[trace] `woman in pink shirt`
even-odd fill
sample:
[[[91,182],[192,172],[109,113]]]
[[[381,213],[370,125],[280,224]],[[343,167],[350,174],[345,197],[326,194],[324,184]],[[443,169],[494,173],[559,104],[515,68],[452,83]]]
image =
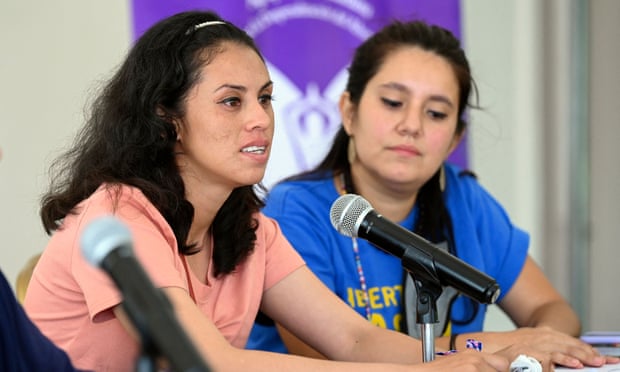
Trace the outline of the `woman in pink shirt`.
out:
[[[66,351],[77,368],[101,371],[133,371],[142,345],[121,304],[121,294],[107,275],[85,261],[78,246],[83,229],[94,219],[111,213],[129,227],[132,234],[135,253],[156,287],[161,288],[174,307],[176,317],[199,352],[214,370],[359,371],[386,369],[424,371],[438,370],[483,371],[507,370],[509,361],[516,356],[516,347],[500,355],[467,351],[421,364],[421,345],[416,339],[371,325],[324,287],[285,240],[275,222],[259,213],[262,203],[255,191],[264,174],[273,139],[272,83],[263,58],[251,38],[240,29],[209,12],[184,12],[157,23],[140,38],[93,106],[91,115],[72,148],[54,164],[51,187],[42,199],[41,219],[51,238],[35,270],[24,302],[28,313],[43,333]],[[333,361],[244,350],[249,331],[259,309]]]

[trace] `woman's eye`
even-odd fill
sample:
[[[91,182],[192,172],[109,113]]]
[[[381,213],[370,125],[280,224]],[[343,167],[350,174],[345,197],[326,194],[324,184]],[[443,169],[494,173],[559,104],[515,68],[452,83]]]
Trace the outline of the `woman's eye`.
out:
[[[429,109],[428,114],[429,116],[434,119],[440,120],[446,118],[448,115],[446,113],[438,111],[430,110]]]
[[[381,101],[386,105],[389,107],[393,108],[397,108],[402,106],[402,102],[393,100],[386,98],[381,98]]]
[[[264,94],[259,97],[259,102],[264,105],[267,105],[274,101],[274,96],[270,94]]]
[[[235,97],[232,97],[224,99],[220,102],[228,106],[233,106],[231,107],[239,106],[241,102],[239,98]]]

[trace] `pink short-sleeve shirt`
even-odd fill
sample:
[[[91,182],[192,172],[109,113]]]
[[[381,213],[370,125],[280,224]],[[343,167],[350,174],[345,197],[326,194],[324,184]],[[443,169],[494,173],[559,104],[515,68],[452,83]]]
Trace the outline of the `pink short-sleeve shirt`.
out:
[[[99,371],[130,371],[134,369],[140,346],[124,329],[111,310],[122,301],[122,296],[112,281],[103,271],[88,264],[82,256],[79,243],[82,230],[93,220],[104,215],[113,214],[129,227],[132,233],[133,247],[136,255],[156,287],[179,287],[188,290],[188,278],[191,282],[197,306],[210,319],[233,346],[244,347],[260,304],[262,293],[305,263],[283,236],[276,222],[260,213],[255,216],[259,223],[254,251],[234,272],[216,279],[210,269],[207,286],[185,270],[173,232],[161,214],[138,189],[122,185],[118,204],[114,198],[115,192],[103,185],[77,208],[77,214],[66,217],[61,228],[53,234],[34,271],[26,296],[24,305],[28,314],[45,335],[66,351],[77,368]]]

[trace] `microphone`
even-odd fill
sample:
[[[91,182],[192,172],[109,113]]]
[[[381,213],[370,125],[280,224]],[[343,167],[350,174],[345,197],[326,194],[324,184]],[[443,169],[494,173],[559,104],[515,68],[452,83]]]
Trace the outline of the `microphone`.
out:
[[[331,222],[335,229],[345,236],[362,238],[374,244],[384,251],[401,259],[406,269],[415,277],[429,279],[444,286],[451,286],[473,299],[482,303],[493,304],[500,294],[500,288],[494,279],[458,258],[439,248],[420,236],[386,219],[375,211],[367,200],[357,194],[346,194],[339,197],[332,205],[330,212]]]
[[[174,314],[172,304],[163,292],[159,289],[155,288],[147,274],[133,253],[131,233],[128,227],[119,220],[112,216],[105,216],[95,220],[85,228],[80,240],[82,253],[89,263],[104,270],[113,280],[123,295],[123,301],[122,305],[130,319],[139,332],[145,352],[151,355],[163,355],[168,361],[175,371],[187,371],[196,372],[209,371],[206,363],[180,325]]]

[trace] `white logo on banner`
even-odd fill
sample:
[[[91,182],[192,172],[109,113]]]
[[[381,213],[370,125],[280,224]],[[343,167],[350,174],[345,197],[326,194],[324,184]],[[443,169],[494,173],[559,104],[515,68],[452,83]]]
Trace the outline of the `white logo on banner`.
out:
[[[279,180],[299,171],[308,169],[316,165],[324,156],[331,145],[332,139],[341,123],[337,102],[345,87],[348,72],[344,67],[330,82],[323,93],[319,91],[318,84],[309,82],[305,90],[301,90],[276,67],[268,62],[268,67],[275,87],[274,91],[275,131],[273,145],[269,164],[263,182],[265,186],[269,187]]]
[[[305,86],[299,86],[273,63],[267,62],[274,85],[275,134],[270,159],[263,182],[264,186],[271,187],[275,183],[288,176],[314,167],[324,157],[341,122],[337,104],[340,96],[344,90],[348,76],[347,65],[343,65],[322,91],[318,82],[312,80],[305,82]],[[273,26],[280,26],[290,20],[305,19],[328,23],[336,26],[360,41],[365,40],[372,32],[361,18],[372,18],[375,9],[367,2],[362,0],[330,0],[322,4],[303,2],[289,2],[269,0],[246,1],[246,5],[257,13],[244,28],[251,36],[256,37]],[[333,5],[341,6],[349,10],[339,9]],[[320,60],[316,63],[328,62]]]

